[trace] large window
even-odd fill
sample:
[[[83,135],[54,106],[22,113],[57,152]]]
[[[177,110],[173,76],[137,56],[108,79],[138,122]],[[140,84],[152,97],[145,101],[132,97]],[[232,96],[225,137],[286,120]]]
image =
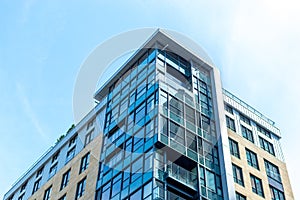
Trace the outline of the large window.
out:
[[[234,164],[232,164],[233,174],[234,179],[235,183],[240,184],[238,185],[244,186],[244,182],[243,177],[242,169]]]
[[[86,177],[80,181],[77,185],[76,194],[75,199],[79,199],[80,197],[84,195],[86,183]]]
[[[188,106],[185,106],[186,117],[186,121],[187,120],[192,123],[195,124],[195,113],[194,109]]]
[[[253,167],[259,170],[259,168],[257,156],[255,153],[250,150],[246,148],[246,155],[248,164]]]
[[[259,137],[259,141],[261,148],[268,152],[269,153],[273,155],[275,155],[273,144],[261,137]]]
[[[52,187],[51,185],[49,188],[47,188],[44,194],[43,200],[49,200],[51,195]]]
[[[80,166],[80,170],[79,173],[80,173],[87,169],[88,165],[89,165],[90,153],[86,153],[88,154],[84,155],[84,157],[82,157]]]
[[[242,125],[241,126],[242,136],[253,143],[254,143],[253,135],[252,131],[251,131],[247,128]]]
[[[236,131],[234,120],[227,116],[226,117],[226,124],[228,128],[234,131]]]
[[[252,190],[252,191],[262,197],[264,197],[263,187],[262,184],[262,180],[251,174],[250,175]]]
[[[279,168],[277,166],[266,160],[264,161],[265,163],[265,167],[267,176],[272,179],[277,181],[277,182],[281,183],[281,176],[279,170]]]
[[[69,181],[70,177],[70,173],[71,169],[68,170],[68,171],[63,174],[62,179],[60,190],[61,190],[65,187],[66,187]]]
[[[183,103],[178,100],[170,95],[169,96],[169,101],[170,107],[170,111],[177,115],[182,117],[183,115]]]
[[[229,137],[229,142],[231,155],[236,156],[234,157],[240,158],[238,143],[230,138]]]
[[[114,178],[113,179],[112,184],[112,188],[111,197],[113,197],[118,193],[121,191],[122,177],[122,173],[121,173]]]
[[[273,188],[270,184],[271,199],[274,200],[285,200],[284,194],[283,192],[279,190],[274,187]]]
[[[197,150],[196,140],[196,136],[192,133],[188,131],[186,133],[186,140],[187,140],[186,142],[186,146],[196,152]]]
[[[183,145],[185,144],[184,141],[185,143],[184,136],[184,129],[178,125],[172,122],[170,122],[170,138],[175,141]]]

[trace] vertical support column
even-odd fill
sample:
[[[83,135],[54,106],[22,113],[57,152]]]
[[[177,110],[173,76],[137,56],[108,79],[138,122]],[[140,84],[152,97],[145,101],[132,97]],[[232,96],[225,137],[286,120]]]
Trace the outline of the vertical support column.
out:
[[[220,162],[221,179],[222,181],[223,193],[224,199],[235,200],[235,191],[233,178],[232,171],[232,165],[231,161],[230,152],[226,122],[224,110],[224,105],[222,91],[222,86],[221,82],[220,73],[217,68],[213,67],[211,71],[212,89],[212,93],[214,104],[215,115],[216,123],[216,129],[218,137],[218,147]]]

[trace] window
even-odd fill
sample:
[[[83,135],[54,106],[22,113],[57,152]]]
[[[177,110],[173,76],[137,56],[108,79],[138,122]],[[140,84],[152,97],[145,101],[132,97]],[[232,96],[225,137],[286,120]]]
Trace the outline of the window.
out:
[[[273,155],[275,155],[274,150],[273,144],[266,140],[261,137],[259,137],[259,141],[261,148],[268,152],[269,153]]]
[[[60,200],[66,200],[66,194],[63,195],[63,196],[58,199]]]
[[[250,120],[249,118],[241,114],[240,115],[240,120],[248,124],[249,125],[251,125]]]
[[[122,190],[123,189],[124,189],[128,187],[130,183],[130,179],[131,175],[130,177],[130,171],[129,167],[125,169],[123,173]]]
[[[128,107],[128,98],[126,98],[121,102],[120,107],[120,111],[119,111],[121,115]]]
[[[122,173],[121,173],[118,175],[114,178],[113,178],[112,182],[112,186],[111,197],[113,197],[118,193],[121,191],[122,177]]]
[[[240,158],[238,143],[230,138],[229,139],[229,143],[231,155],[236,156],[234,157]]]
[[[90,132],[86,134],[85,139],[85,144],[84,142],[85,146],[89,144],[93,139],[93,136],[94,130],[90,131]]]
[[[88,122],[87,126],[87,130],[89,130],[92,126],[93,128],[94,123],[94,119],[92,119],[92,120]]]
[[[79,174],[80,173],[87,169],[87,168],[89,164],[90,153],[87,153],[83,158],[82,156],[80,168]]]
[[[252,190],[252,191],[262,197],[264,197],[264,195],[262,183],[261,179],[260,179],[255,176],[251,174],[250,175]]]
[[[102,187],[102,191],[101,198],[99,198],[103,200],[110,199],[110,195],[111,187],[110,189],[111,183],[112,182],[109,182]]]
[[[7,200],[13,200],[14,194],[10,195],[12,196],[9,196]]]
[[[186,115],[186,120],[188,120],[188,121],[193,123],[194,125],[195,123],[195,113],[194,109],[186,105],[185,107]]]
[[[20,193],[21,193],[26,189],[27,183],[29,181],[26,181],[21,187]]]
[[[139,190],[130,196],[130,200],[141,200],[142,198],[142,191],[140,188]]]
[[[154,96],[155,98],[155,94],[151,95],[147,100],[147,111],[146,112],[148,113],[155,108],[155,102],[156,104],[155,100]]]
[[[70,147],[74,144],[76,143],[77,135],[74,136],[74,137],[70,139],[69,143],[69,147]]]
[[[55,175],[57,170],[57,163],[55,164],[50,168],[49,173],[49,177],[51,177]]]
[[[51,186],[47,189],[46,190],[44,194],[43,200],[49,200],[50,198],[51,193],[52,189],[52,186]]]
[[[167,115],[168,103],[168,95],[165,91],[161,90],[160,89],[160,93],[159,102],[160,106],[163,110],[163,112],[166,116]]]
[[[70,161],[75,155],[75,146],[67,152],[67,155],[66,162]]]
[[[143,191],[143,198],[145,199],[147,197],[151,198],[152,190],[152,182],[147,183],[145,186],[144,184]]]
[[[227,116],[226,117],[226,124],[228,128],[234,131],[236,131],[234,120]]]
[[[50,163],[53,163],[57,161],[59,154],[59,152],[55,153],[55,154],[52,158],[52,162]]]
[[[281,191],[275,188],[270,185],[270,189],[271,197],[272,200],[285,200],[284,193]]]
[[[252,131],[251,131],[247,128],[242,125],[241,126],[242,136],[253,143],[254,143],[253,135]]]
[[[225,109],[228,113],[233,114],[233,108],[227,104],[225,104]]]
[[[243,195],[237,192],[236,193],[236,200],[246,200],[246,197]]]
[[[41,175],[42,175],[43,170],[44,166],[42,166],[37,172],[36,178],[40,176]]]
[[[196,136],[192,133],[188,131],[186,133],[186,146],[196,152],[197,150],[196,140]]]
[[[33,194],[39,189],[40,185],[41,178],[40,178],[36,181],[35,181],[32,194]]]
[[[243,176],[242,169],[239,167],[233,164],[232,165],[233,171],[233,175],[235,183],[240,184],[238,185],[244,186]]]
[[[136,113],[135,118],[135,122],[138,123],[145,115],[145,103],[144,103],[138,107],[135,112]]]
[[[280,183],[281,183],[281,176],[279,170],[279,168],[277,166],[266,160],[264,161],[265,163],[265,167],[267,176],[272,179]]]
[[[19,196],[18,199],[19,200],[23,200],[25,194],[23,194]]]
[[[201,115],[201,119],[202,125],[201,123],[201,128],[207,132],[210,132],[210,119],[207,117],[203,115]]]
[[[212,190],[212,191],[216,191],[215,176],[215,174],[207,170],[206,171],[206,181],[207,181],[206,183],[208,188]]]
[[[170,95],[169,96],[169,101],[170,111],[179,116],[183,116],[183,103],[178,100]]]
[[[66,187],[69,181],[70,177],[70,173],[71,169],[68,170],[68,171],[63,174],[61,185],[60,190],[61,190],[65,187]]]
[[[140,157],[135,161],[132,163],[131,170],[132,174],[131,178],[131,182],[133,182],[138,178],[141,176],[142,176],[143,164],[143,156]]]
[[[257,130],[265,135],[270,138],[271,138],[271,133],[264,128],[258,125],[257,126]]]
[[[185,144],[184,141],[185,143],[184,136],[184,129],[178,125],[170,121],[170,136],[171,140],[173,140],[183,145]]]
[[[259,168],[257,156],[255,153],[250,150],[246,148],[246,155],[248,164],[253,167],[259,170]]]
[[[136,99],[140,98],[146,91],[146,84],[145,83],[141,83],[137,88],[137,94]]]
[[[80,197],[84,195],[86,183],[86,177],[80,181],[77,185],[76,194],[75,199],[79,199]]]

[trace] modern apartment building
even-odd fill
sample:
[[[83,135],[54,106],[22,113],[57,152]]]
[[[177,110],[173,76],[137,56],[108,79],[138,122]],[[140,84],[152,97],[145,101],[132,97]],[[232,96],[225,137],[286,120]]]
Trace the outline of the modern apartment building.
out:
[[[5,196],[3,200],[20,200],[24,199],[41,200],[91,199],[102,200],[141,200],[172,200],[195,199],[212,200],[256,199],[292,200],[293,196],[280,144],[280,132],[272,121],[227,91],[222,89],[221,78],[218,70],[202,50],[196,51],[181,41],[176,40],[166,32],[157,30],[105,84],[96,92],[94,97],[97,103],[92,111],[29,169],[12,187]]]

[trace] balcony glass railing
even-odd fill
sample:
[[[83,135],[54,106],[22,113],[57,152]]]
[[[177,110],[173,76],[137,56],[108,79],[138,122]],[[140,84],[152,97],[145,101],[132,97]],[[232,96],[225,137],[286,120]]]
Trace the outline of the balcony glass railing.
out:
[[[182,183],[196,190],[197,190],[197,175],[191,172],[176,164],[171,162],[168,164],[167,171],[168,177],[170,177],[181,182]]]

